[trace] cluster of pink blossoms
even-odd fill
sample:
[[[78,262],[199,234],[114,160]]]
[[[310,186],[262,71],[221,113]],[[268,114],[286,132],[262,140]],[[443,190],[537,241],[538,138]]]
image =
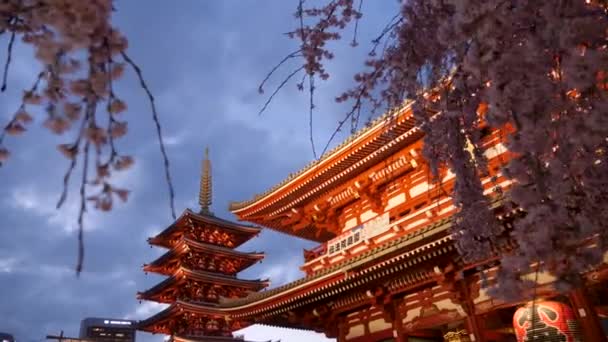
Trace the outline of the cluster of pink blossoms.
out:
[[[453,232],[462,255],[469,261],[482,259],[498,252],[505,235],[517,243],[517,248],[503,257],[495,294],[512,297],[529,285],[520,276],[531,272],[535,263],[556,276],[564,286],[579,283],[581,274],[601,263],[603,255],[608,249],[608,159],[608,73],[608,17],[604,4],[587,0],[541,1],[529,0],[411,0],[400,3],[399,12],[376,41],[365,70],[355,76],[356,87],[340,96],[339,101],[371,101],[374,105],[398,106],[406,99],[415,100],[415,116],[426,132],[424,153],[436,176],[443,165],[450,168],[457,176],[453,196],[459,211],[455,216]],[[512,230],[506,232],[489,209],[489,200],[483,193],[480,177],[488,171],[481,148],[480,105],[488,106],[483,120],[492,128],[514,127],[514,132],[508,136],[507,148],[518,156],[503,167],[502,172],[516,184],[504,197],[526,211],[525,217],[516,221]],[[320,56],[331,54],[323,49],[327,41],[339,37],[335,34],[325,36],[299,35],[303,47],[316,58],[305,58],[305,66],[314,72],[324,74]],[[331,1],[308,17],[315,22],[302,32],[325,32],[329,23],[317,14],[352,10],[352,1]],[[424,96],[427,90],[438,86],[438,96]],[[375,49],[382,40],[385,47],[379,54]],[[465,152],[468,144],[472,144],[474,153]],[[430,113],[439,113],[432,119]]]
[[[6,162],[11,154],[4,144],[5,136],[15,136],[23,134],[34,119],[30,106],[41,106],[44,110],[43,126],[58,135],[76,132],[73,141],[58,146],[59,151],[72,162],[66,177],[66,185],[79,157],[83,159],[83,164],[88,164],[89,153],[94,154],[95,180],[89,181],[84,175],[85,183],[99,187],[100,193],[87,197],[100,210],[111,210],[113,196],[125,200],[129,191],[115,188],[108,182],[113,170],[127,169],[133,162],[132,157],[118,154],[114,141],[127,133],[127,122],[119,117],[126,109],[125,103],[116,97],[111,84],[122,76],[125,66],[122,56],[127,47],[127,39],[111,25],[112,0],[9,0],[0,3],[0,32],[10,36],[9,55],[16,38],[33,47],[36,59],[41,62],[42,68],[31,89],[24,91],[21,105],[0,135],[0,162]],[[5,73],[11,71],[8,61]]]
[[[126,53],[127,40],[111,23],[114,0],[6,0],[0,3],[0,34],[8,35],[8,57],[4,69],[2,91],[6,89],[14,44],[23,43],[31,45],[42,67],[31,88],[24,91],[21,104],[0,134],[0,166],[9,160],[11,154],[5,142],[9,136],[18,136],[26,132],[28,126],[35,120],[40,120],[45,128],[57,135],[72,135],[71,141],[59,145],[58,149],[70,162],[64,178],[64,188],[57,205],[61,206],[67,197],[70,180],[77,164],[82,171],[80,178],[79,253],[77,272],[82,269],[83,255],[83,217],[89,201],[97,210],[110,211],[116,198],[126,202],[129,194],[128,190],[115,187],[110,181],[114,172],[128,169],[133,163],[133,157],[119,153],[115,141],[128,133],[128,127],[123,115],[127,108],[125,103],[114,94],[113,83],[122,77],[126,65],[130,65],[137,74],[151,102],[158,133],[161,137],[152,96],[144,82],[140,70]],[[45,110],[39,111],[33,110],[32,106],[37,106]],[[161,139],[161,150],[168,166]],[[171,181],[166,168],[167,179]]]

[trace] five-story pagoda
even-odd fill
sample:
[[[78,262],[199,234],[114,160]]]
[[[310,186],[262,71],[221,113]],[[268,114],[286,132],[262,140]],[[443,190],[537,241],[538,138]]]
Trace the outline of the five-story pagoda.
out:
[[[259,261],[264,257],[263,253],[243,253],[234,249],[260,233],[260,228],[235,223],[216,217],[210,210],[212,195],[211,163],[206,149],[200,185],[199,203],[201,208],[198,214],[187,208],[174,223],[157,235],[147,241],[152,245],[167,248],[167,252],[151,263],[144,265],[144,271],[170,276],[157,285],[143,292],[138,292],[138,299],[170,304],[168,308],[139,323],[139,330],[170,335],[174,341],[229,341],[233,339],[232,332],[244,327],[246,323],[233,320],[213,309],[219,302],[220,298],[241,298],[269,286],[268,281],[258,280],[243,280],[236,277],[237,273]]]

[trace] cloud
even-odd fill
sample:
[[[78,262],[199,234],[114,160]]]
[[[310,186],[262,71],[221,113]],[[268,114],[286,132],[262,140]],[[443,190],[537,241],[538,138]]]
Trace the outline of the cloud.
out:
[[[8,257],[10,258],[0,258],[0,273],[12,273],[17,262],[17,258]]]
[[[140,320],[145,319],[163,310],[169,306],[168,304],[162,304],[154,302],[145,301],[138,305],[135,310],[127,314],[124,318],[127,319],[131,319]]]
[[[16,209],[21,211],[25,214],[32,214],[44,218],[49,226],[61,229],[64,233],[71,234],[77,230],[74,217],[77,217],[79,210],[79,203],[72,199],[68,200],[61,210],[56,209],[57,194],[44,193],[33,184],[26,184],[26,185],[14,187],[11,192],[11,196],[6,201],[6,203]],[[85,229],[89,231],[98,228],[99,216],[97,213],[91,213],[86,216],[84,225]]]
[[[302,276],[303,276],[303,272],[298,268],[302,263],[301,257],[292,257],[283,261],[283,262],[271,265],[265,268],[261,276],[262,279],[270,279],[271,281],[272,287],[277,287],[296,280]]]

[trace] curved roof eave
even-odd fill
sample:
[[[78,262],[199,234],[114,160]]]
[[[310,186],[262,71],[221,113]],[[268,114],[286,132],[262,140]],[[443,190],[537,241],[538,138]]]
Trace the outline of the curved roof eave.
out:
[[[314,172],[329,163],[342,152],[347,149],[349,145],[361,141],[377,130],[382,128],[383,124],[390,119],[397,116],[410,108],[413,102],[405,102],[401,107],[387,112],[372,122],[368,127],[364,127],[356,133],[352,135],[339,145],[327,152],[318,159],[313,161],[299,171],[263,193],[254,195],[254,198],[249,200],[231,202],[228,209],[235,214],[247,209],[268,198],[275,193],[306,177],[309,174]]]

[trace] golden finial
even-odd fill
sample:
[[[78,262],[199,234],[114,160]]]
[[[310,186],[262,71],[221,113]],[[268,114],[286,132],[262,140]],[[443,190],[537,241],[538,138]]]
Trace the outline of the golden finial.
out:
[[[200,183],[199,201],[201,214],[211,214],[210,207],[212,203],[212,186],[211,167],[211,163],[209,159],[209,150],[208,146],[205,150],[205,158],[202,163],[202,173]]]

